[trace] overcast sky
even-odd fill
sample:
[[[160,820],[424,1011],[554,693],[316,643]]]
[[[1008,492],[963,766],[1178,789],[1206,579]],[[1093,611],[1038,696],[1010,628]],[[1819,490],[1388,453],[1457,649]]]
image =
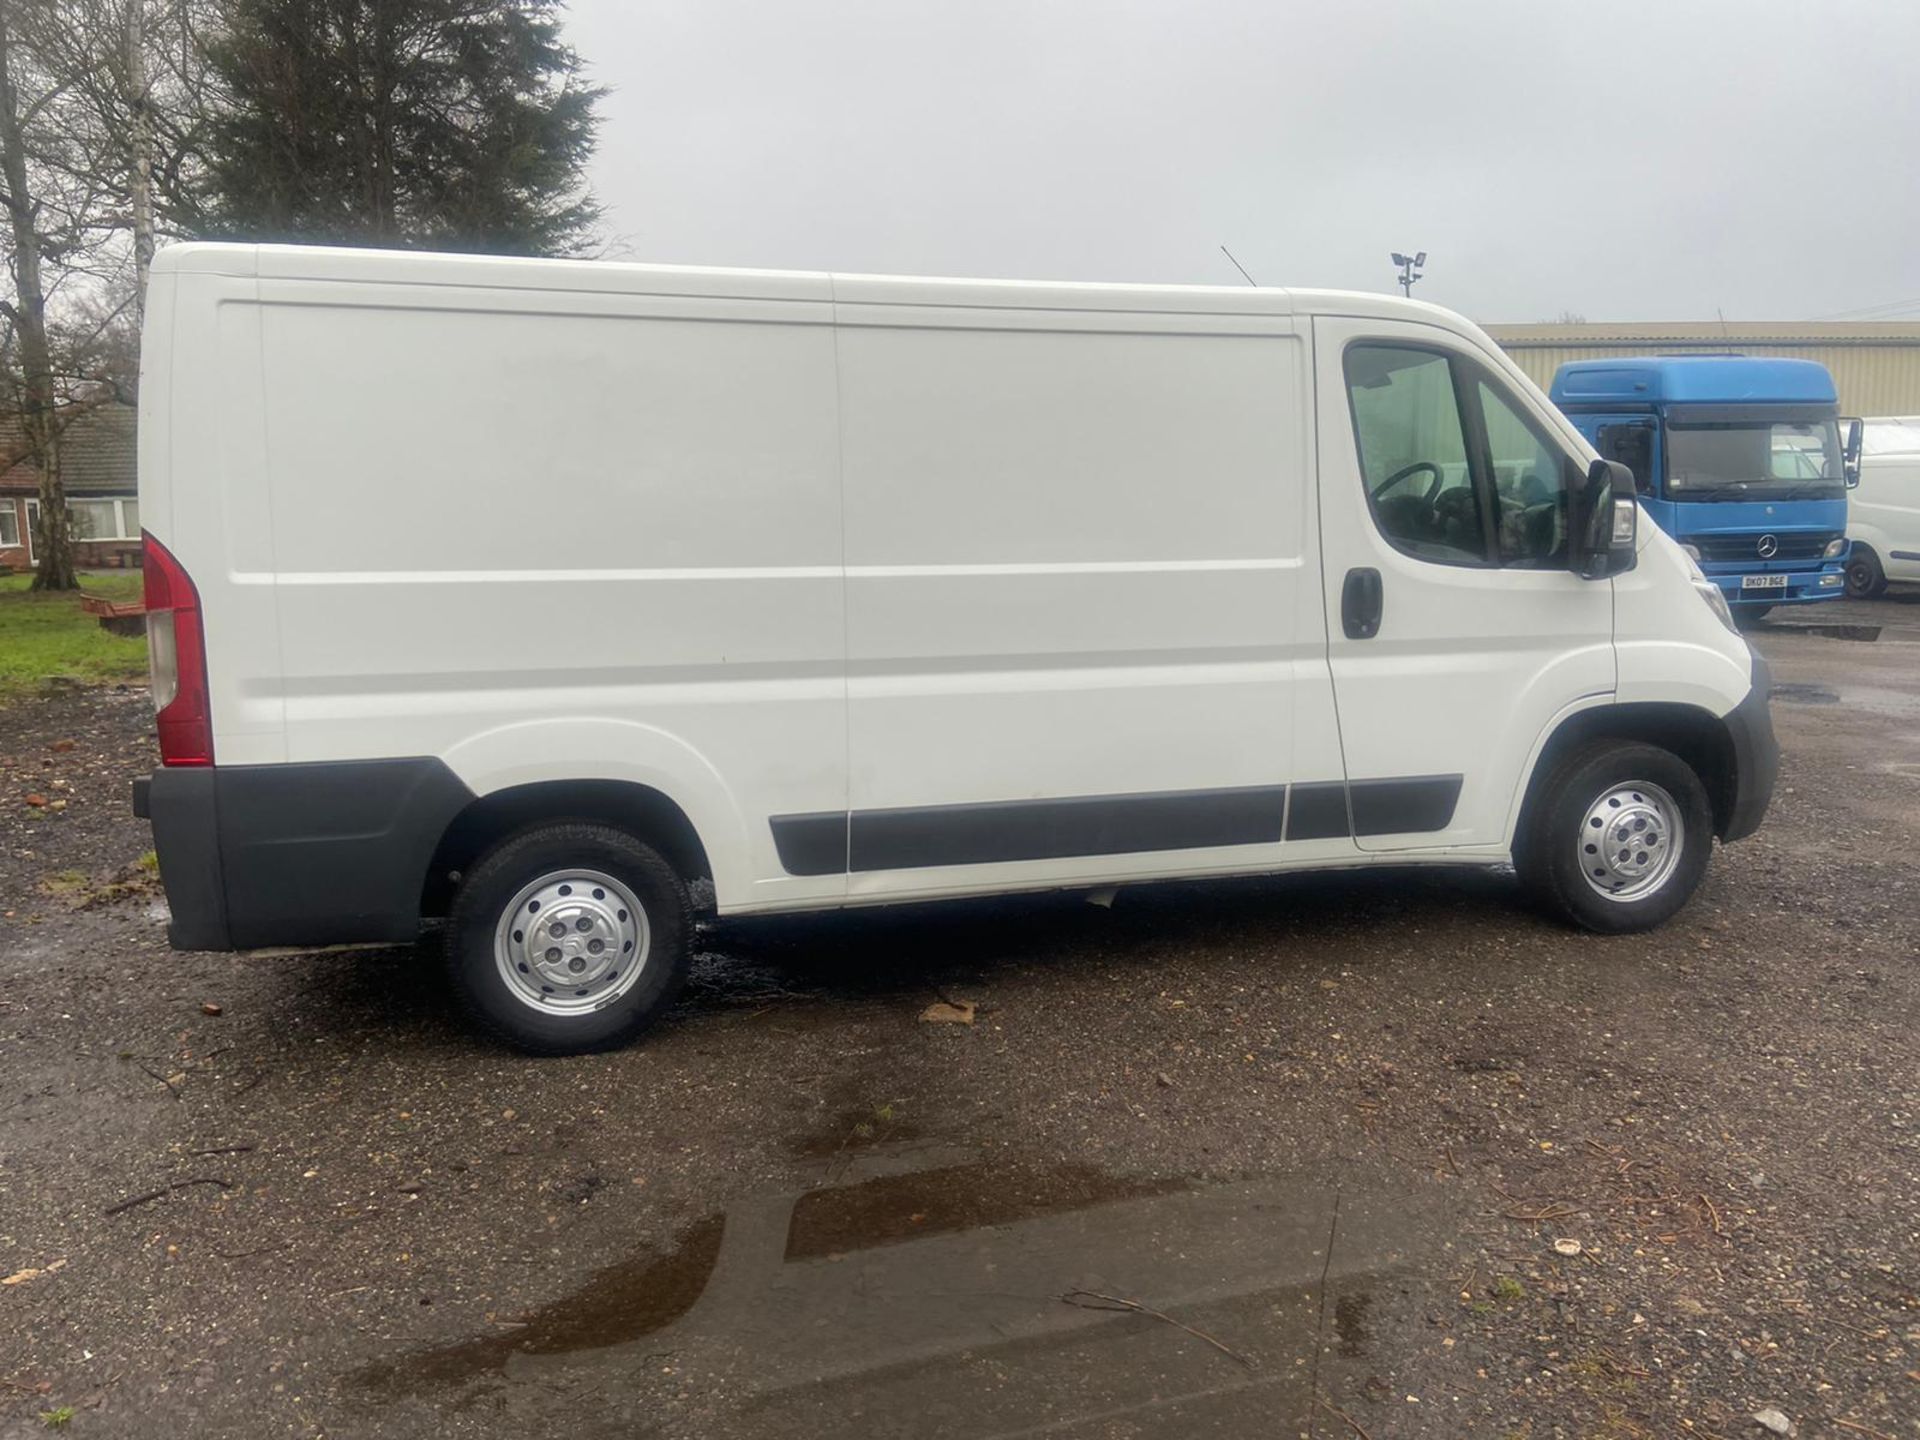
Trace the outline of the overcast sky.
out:
[[[898,273],[1232,284],[1224,242],[1262,284],[1390,289],[1393,249],[1429,251],[1428,276],[1414,293],[1485,321],[1553,319],[1566,310],[1592,319],[1799,319],[1905,304],[1885,318],[1920,318],[1920,4],[1913,0],[1469,0],[1151,0],[573,0],[568,34],[611,94],[592,176],[627,257],[653,261]]]

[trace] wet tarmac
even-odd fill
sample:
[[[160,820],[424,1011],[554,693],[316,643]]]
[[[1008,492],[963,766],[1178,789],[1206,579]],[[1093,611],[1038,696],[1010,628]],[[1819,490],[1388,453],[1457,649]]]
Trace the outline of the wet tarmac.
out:
[[[149,840],[122,808],[146,723],[120,698],[76,696],[10,718],[9,763],[64,782],[60,818],[6,822],[0,911],[0,1299],[0,1440],[40,1436],[63,1408],[73,1436],[371,1437],[1228,1436],[1617,1440],[1754,1434],[1753,1412],[1778,1406],[1806,1437],[1920,1436],[1920,688],[1920,603],[1823,611],[1879,635],[1860,643],[1771,621],[1753,633],[1774,667],[1784,770],[1766,827],[1718,854],[1698,899],[1659,933],[1613,940],[1566,931],[1527,910],[1508,874],[1423,868],[1127,888],[1109,909],[1066,895],[709,925],[684,1003],[644,1044],[611,1055],[530,1061],[476,1039],[450,1013],[429,948],[247,957],[174,955],[134,864]],[[964,1000],[973,1023],[925,1024],[929,1004]]]

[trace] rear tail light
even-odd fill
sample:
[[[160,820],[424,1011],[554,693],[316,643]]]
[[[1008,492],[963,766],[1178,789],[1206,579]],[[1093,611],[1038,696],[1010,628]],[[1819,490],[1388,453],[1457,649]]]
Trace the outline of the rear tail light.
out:
[[[162,763],[169,766],[207,766],[213,763],[208,682],[199,595],[190,577],[171,553],[152,536],[143,532],[144,586],[153,699]]]

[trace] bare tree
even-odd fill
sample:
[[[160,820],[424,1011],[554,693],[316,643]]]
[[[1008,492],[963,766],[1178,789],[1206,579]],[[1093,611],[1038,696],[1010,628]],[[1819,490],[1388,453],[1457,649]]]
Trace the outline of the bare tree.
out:
[[[111,278],[131,294],[136,320],[144,303],[147,270],[156,244],[163,236],[198,233],[212,82],[204,36],[216,23],[219,0],[24,0],[42,18],[33,35],[37,57],[48,74],[57,78],[62,91],[45,128],[58,142],[44,145],[37,159],[69,183],[92,187],[103,206],[97,222],[121,241],[111,251],[122,272]]]
[[[71,588],[75,582],[61,467],[61,434],[77,415],[108,399],[132,400],[137,382],[137,337],[151,258],[159,235],[193,231],[207,106],[206,68],[200,34],[219,0],[0,0],[0,198],[8,223],[0,242],[14,293],[0,304],[0,404],[18,414],[29,460],[40,472],[36,588]]]
[[[57,91],[44,81],[37,93],[22,86],[32,73],[15,20],[19,12],[10,5],[0,8],[0,184],[5,186],[0,202],[7,212],[14,299],[0,303],[17,339],[20,374],[20,411],[24,438],[39,472],[38,567],[32,587],[37,590],[77,589],[64,491],[60,482],[57,392],[47,328],[47,296],[42,267],[47,239],[42,230],[43,205],[33,189],[27,152],[27,129],[36,111],[44,109]]]

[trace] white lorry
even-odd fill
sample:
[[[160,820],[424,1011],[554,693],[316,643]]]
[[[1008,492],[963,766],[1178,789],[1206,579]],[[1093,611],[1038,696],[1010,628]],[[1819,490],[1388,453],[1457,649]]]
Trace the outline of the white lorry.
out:
[[[1405,863],[1512,864],[1555,911],[1602,932],[1653,926],[1687,901],[1713,847],[1758,825],[1776,772],[1765,670],[1679,547],[1638,516],[1631,489],[1479,330],[1446,311],[1400,298],[1302,291],[907,279],[237,245],[180,245],[156,257],[144,334],[139,477],[161,767],[134,796],[151,823],[181,949],[410,940],[442,916],[451,981],[474,1018],[527,1049],[561,1053],[624,1041],[669,1003],[688,959],[690,880],[726,915],[1237,873]]]
[[[1851,543],[1846,568],[1847,595],[1868,600],[1883,594],[1889,581],[1920,582],[1920,417],[1885,417],[1865,419],[1858,485],[1849,492],[1847,536]]]

